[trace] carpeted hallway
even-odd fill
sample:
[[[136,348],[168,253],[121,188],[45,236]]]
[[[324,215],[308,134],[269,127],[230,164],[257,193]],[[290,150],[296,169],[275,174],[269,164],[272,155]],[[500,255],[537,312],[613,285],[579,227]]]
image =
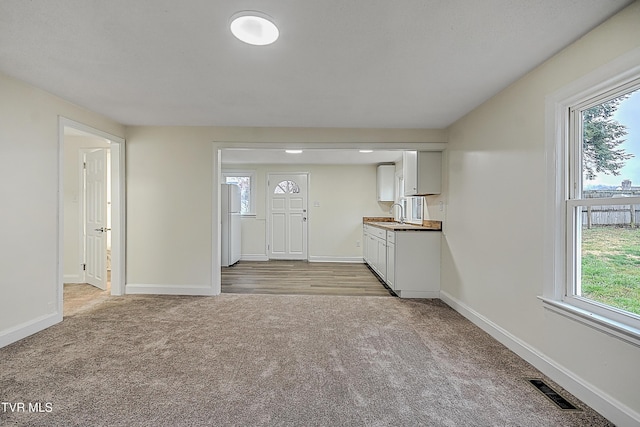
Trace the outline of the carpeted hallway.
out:
[[[40,402],[52,410],[39,413],[0,411],[0,425],[47,426],[245,426],[268,425],[321,426],[607,426],[607,421],[566,393],[565,397],[581,407],[582,411],[562,411],[524,380],[541,374],[439,300],[404,300],[386,297],[362,297],[223,294],[215,297],[145,296],[115,297],[65,318],[64,322],[0,350],[0,402]]]

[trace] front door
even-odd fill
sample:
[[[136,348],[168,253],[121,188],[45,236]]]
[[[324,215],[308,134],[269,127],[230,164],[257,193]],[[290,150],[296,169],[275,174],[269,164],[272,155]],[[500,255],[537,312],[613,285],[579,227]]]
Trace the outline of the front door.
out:
[[[107,149],[97,149],[85,154],[85,269],[85,282],[104,290],[107,288],[107,208]]]
[[[275,173],[268,176],[268,214],[269,224],[268,255],[271,259],[307,260],[307,208],[308,174],[304,173],[291,174]]]

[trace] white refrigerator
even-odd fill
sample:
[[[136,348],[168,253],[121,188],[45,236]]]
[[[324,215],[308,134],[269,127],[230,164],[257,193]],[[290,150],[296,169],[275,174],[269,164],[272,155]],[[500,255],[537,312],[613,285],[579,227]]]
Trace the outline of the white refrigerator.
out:
[[[240,186],[233,184],[221,184],[221,266],[227,267],[232,265],[239,261],[241,254],[241,215],[240,211],[241,207],[240,190]]]

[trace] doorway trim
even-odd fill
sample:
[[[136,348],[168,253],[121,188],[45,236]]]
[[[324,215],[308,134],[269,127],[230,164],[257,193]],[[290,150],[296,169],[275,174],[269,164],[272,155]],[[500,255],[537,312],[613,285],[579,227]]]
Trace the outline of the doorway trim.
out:
[[[64,150],[65,128],[70,128],[109,140],[111,144],[111,194],[112,234],[111,238],[112,248],[112,264],[111,295],[124,295],[126,284],[126,251],[125,178],[125,139],[70,119],[58,115],[59,130],[58,135],[58,226],[57,269],[57,311],[61,319],[63,313],[64,257]]]
[[[220,219],[220,196],[219,185],[223,182],[221,169],[222,163],[222,151],[228,149],[241,150],[262,149],[342,149],[346,150],[359,149],[372,149],[441,151],[447,149],[447,143],[439,141],[446,140],[446,136],[439,137],[435,134],[435,141],[409,142],[397,140],[382,142],[378,139],[346,138],[342,141],[335,141],[317,140],[300,143],[301,138],[288,136],[272,139],[267,136],[257,136],[252,140],[212,139],[212,163],[213,169],[212,184],[212,220],[211,224],[212,240],[211,245],[213,262],[211,263],[212,289],[211,295],[219,295],[221,291],[221,277],[220,254],[221,242]],[[345,135],[349,135],[350,131],[345,131]]]

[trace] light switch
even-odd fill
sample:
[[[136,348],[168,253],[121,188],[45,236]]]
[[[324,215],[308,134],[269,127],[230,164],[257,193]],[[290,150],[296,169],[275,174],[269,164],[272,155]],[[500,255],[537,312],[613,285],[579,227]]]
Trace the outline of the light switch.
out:
[[[313,206],[316,207],[320,207],[320,202],[318,201],[314,201],[314,202]]]

